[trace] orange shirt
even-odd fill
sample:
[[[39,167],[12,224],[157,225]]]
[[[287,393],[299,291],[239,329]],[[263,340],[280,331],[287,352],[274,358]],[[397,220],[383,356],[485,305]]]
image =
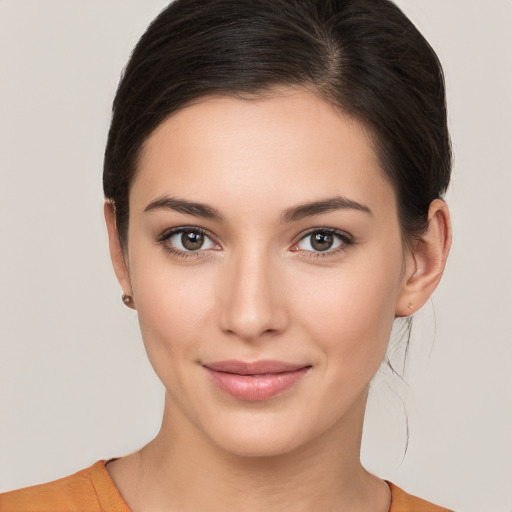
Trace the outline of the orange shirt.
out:
[[[98,461],[90,467],[72,475],[49,483],[0,494],[0,512],[130,512],[129,508],[118,491],[105,467],[106,461]],[[449,512],[448,510],[429,503],[406,493],[393,484],[388,482],[392,496],[390,512]]]

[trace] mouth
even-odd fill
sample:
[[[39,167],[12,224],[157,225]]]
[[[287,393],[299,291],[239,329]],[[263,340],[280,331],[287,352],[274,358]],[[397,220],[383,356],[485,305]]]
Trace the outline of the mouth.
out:
[[[237,399],[247,401],[261,401],[275,397],[299,382],[312,366],[277,361],[265,360],[253,362],[247,362],[232,360],[203,364],[203,366],[208,372],[212,380],[221,391]]]

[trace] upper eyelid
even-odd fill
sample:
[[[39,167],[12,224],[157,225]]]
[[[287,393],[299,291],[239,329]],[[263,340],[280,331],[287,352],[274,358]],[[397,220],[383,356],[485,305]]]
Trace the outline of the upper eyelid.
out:
[[[179,226],[177,227],[165,229],[157,238],[162,241],[167,239],[171,236],[175,234],[184,232],[189,231],[194,231],[199,232],[207,236],[213,240],[217,239],[207,230],[198,226]]]
[[[187,230],[200,232],[209,238],[218,245],[221,245],[217,238],[206,229],[198,226],[190,225],[178,226],[173,228],[169,228],[163,231],[161,235],[158,237],[158,241],[162,242],[169,239],[173,235],[187,231]],[[352,242],[353,240],[353,236],[343,230],[338,229],[324,226],[326,227],[318,227],[310,228],[302,232],[295,237],[295,241],[291,245],[295,245],[308,236],[314,233],[321,232],[327,232],[338,236],[343,239],[347,239]]]
[[[347,239],[353,242],[354,237],[346,231],[334,228],[322,227],[318,228],[312,228],[300,234],[297,239],[297,242],[314,233],[325,232],[339,236],[341,238]]]
[[[305,231],[303,231],[299,237],[303,237],[313,233],[320,232],[327,232],[331,233],[338,234],[341,236],[344,235],[348,237],[351,237],[351,235],[345,231],[337,228],[325,227],[327,226],[323,227],[320,227],[310,228]]]
[[[179,226],[177,227],[169,228],[163,231],[156,239],[157,244],[162,246],[169,252],[175,255],[183,258],[200,257],[203,252],[212,250],[213,248],[190,250],[185,250],[175,247],[174,244],[170,243],[170,239],[176,235],[189,231],[194,231],[200,233],[209,239],[213,245],[219,246],[219,244],[215,238],[206,230],[198,226]],[[204,253],[203,256],[207,256]]]

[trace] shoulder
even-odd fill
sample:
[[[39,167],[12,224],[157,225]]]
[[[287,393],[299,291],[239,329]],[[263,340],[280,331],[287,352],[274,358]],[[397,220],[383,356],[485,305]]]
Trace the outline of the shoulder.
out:
[[[437,506],[422,499],[411,495],[407,493],[391,482],[387,482],[390,488],[392,497],[390,512],[452,512],[449,509]]]
[[[0,494],[0,512],[130,512],[111,479],[105,467],[105,461],[99,461],[90,467],[64,478],[47,483]]]

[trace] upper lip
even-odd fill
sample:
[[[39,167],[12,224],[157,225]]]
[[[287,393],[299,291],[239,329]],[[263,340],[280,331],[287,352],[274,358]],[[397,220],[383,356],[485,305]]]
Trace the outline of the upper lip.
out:
[[[250,375],[273,374],[297,371],[298,370],[309,367],[310,365],[291,363],[273,360],[263,360],[251,362],[247,362],[236,360],[227,360],[202,364],[207,368],[214,371],[243,375]]]

